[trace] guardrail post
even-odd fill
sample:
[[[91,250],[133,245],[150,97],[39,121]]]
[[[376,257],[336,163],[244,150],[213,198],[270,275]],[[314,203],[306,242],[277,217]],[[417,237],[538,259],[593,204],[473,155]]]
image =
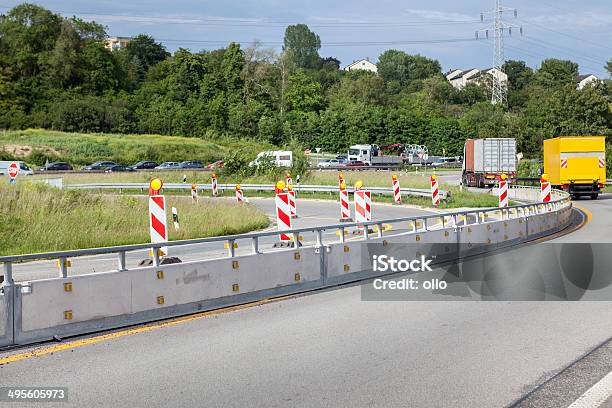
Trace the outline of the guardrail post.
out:
[[[323,245],[323,231],[321,230],[317,230],[316,233],[316,244],[318,247],[322,247]]]
[[[152,247],[151,251],[152,251],[153,262],[153,266],[157,267],[160,266],[160,259],[159,252],[159,248],[155,247]]]
[[[423,225],[424,231],[428,231],[428,218],[423,218]]]
[[[60,277],[62,278],[66,278],[68,274],[67,273],[67,258],[65,257],[60,257],[59,260]]]
[[[127,270],[126,265],[126,255],[125,251],[121,251],[117,253],[119,254],[118,255],[117,259],[118,263],[118,271],[125,271]]]
[[[235,257],[235,247],[234,249],[235,240],[230,240],[232,239],[228,240],[228,257],[232,258]]]
[[[369,225],[364,225],[363,228],[363,232],[364,240],[369,240],[369,232],[368,234]]]
[[[259,248],[258,238],[259,237],[255,236],[253,237],[252,238],[252,250],[253,254],[258,254],[260,253]]]
[[[296,248],[300,247],[299,233],[295,232],[292,234],[294,245],[295,249]]]
[[[378,224],[377,225],[378,229],[378,233],[377,235],[379,238],[383,236],[383,225],[384,224],[380,223]]]
[[[4,262],[4,268],[3,266],[4,274],[4,280],[3,285],[6,286],[12,286],[14,282],[13,283],[12,268],[12,263],[10,262]]]

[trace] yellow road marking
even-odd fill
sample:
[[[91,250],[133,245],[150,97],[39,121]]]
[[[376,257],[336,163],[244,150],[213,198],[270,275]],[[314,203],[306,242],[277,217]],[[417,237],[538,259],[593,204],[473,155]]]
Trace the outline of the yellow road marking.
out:
[[[587,216],[587,220],[586,220],[585,224],[591,221],[593,217],[592,213],[588,210],[581,206],[575,205],[573,206],[577,208],[581,211]]]
[[[119,338],[134,334],[146,332],[170,326],[211,316],[257,306],[275,301],[282,300],[294,297],[301,293],[287,295],[224,308],[210,311],[203,312],[192,315],[176,318],[158,323],[129,329],[122,330],[107,334],[69,342],[62,344],[37,348],[31,351],[11,355],[4,358],[0,358],[0,366],[9,363],[53,353],[60,351],[99,343],[105,341]]]

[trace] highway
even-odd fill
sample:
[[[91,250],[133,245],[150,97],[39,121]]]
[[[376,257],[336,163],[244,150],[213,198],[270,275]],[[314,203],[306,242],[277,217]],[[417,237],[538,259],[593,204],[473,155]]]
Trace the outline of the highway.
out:
[[[124,330],[67,340],[44,350],[36,346],[0,353],[0,361],[13,361],[0,366],[1,386],[68,386],[69,406],[164,407],[170,406],[253,407],[265,406],[340,407],[492,407],[512,405],[566,407],[612,369],[612,353],[607,342],[612,335],[612,302],[456,301],[362,301],[362,287],[354,285],[238,308],[220,313],[205,313],[177,321],[140,326],[133,333]],[[612,196],[604,195],[599,201],[581,200],[574,203],[585,210],[576,223],[587,222],[580,230],[556,238],[554,242],[610,243]],[[530,254],[530,245],[502,253],[502,258],[509,264]],[[304,222],[308,222],[309,207],[303,206]],[[430,276],[443,276],[445,271],[438,269]],[[396,213],[396,206],[381,210]],[[27,353],[38,349],[36,358]],[[583,357],[600,345],[590,356]]]

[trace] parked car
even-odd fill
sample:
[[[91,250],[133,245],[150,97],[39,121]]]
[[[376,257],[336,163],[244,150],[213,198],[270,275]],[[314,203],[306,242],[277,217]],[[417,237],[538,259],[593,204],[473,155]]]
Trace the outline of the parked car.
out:
[[[165,170],[180,169],[180,163],[178,162],[165,162],[160,165],[155,167],[156,170]]]
[[[120,165],[113,165],[115,166],[111,166],[105,169],[105,173],[120,172],[130,172],[135,171],[132,167]]]
[[[96,162],[90,165],[84,167],[80,170],[87,171],[93,171],[104,170],[109,167],[117,165],[117,163],[110,161],[99,161],[101,162]]]
[[[340,155],[336,156],[336,160],[337,159],[341,161],[348,161],[348,159],[347,155]]]
[[[317,165],[317,166],[322,168],[329,167],[335,167],[341,165],[341,161],[337,159],[325,159],[327,160],[320,161]]]
[[[224,163],[224,160],[219,160],[215,162],[209,164],[204,168],[212,170],[215,169],[221,169]]]
[[[361,161],[354,160],[347,163],[346,166],[351,167],[357,167],[364,166],[368,166],[368,164],[362,161]]]
[[[42,167],[37,170],[39,171],[69,171],[73,170],[73,168],[69,163],[63,162],[52,162],[54,163],[49,163]]]
[[[198,161],[184,161],[180,163],[180,167],[183,168],[202,168],[204,167],[202,162]]]
[[[158,166],[158,163],[157,163],[153,161],[140,161],[132,166],[131,166],[133,170],[153,169]]]

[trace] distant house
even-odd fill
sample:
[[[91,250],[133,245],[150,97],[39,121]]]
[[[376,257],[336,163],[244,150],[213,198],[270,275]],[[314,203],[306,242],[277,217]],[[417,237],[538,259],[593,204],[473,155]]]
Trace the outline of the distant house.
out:
[[[130,42],[132,38],[130,37],[111,37],[106,39],[105,44],[106,48],[111,50],[112,51],[126,48],[128,43]]]
[[[599,78],[592,74],[583,74],[585,75],[580,75],[575,78],[576,86],[578,90],[582,90],[585,86],[599,80]]]
[[[355,61],[344,68],[345,71],[355,71],[359,70],[373,72],[373,73],[377,73],[377,65],[369,61],[369,59],[360,59],[362,60]]]
[[[499,80],[506,83],[508,79],[505,73],[495,68],[490,68],[483,70],[473,68],[466,70],[452,69],[445,74],[446,79],[451,83],[451,85],[457,89],[461,89],[469,83],[480,83],[483,79],[483,74],[488,74],[499,79]]]

